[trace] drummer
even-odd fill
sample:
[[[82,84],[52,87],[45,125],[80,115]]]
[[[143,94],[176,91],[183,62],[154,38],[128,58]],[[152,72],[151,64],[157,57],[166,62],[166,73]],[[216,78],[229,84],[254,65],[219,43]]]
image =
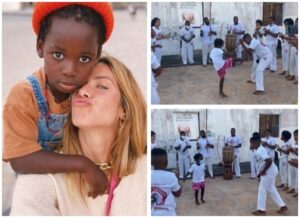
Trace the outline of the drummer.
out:
[[[242,177],[241,176],[240,169],[240,160],[239,147],[240,149],[242,145],[241,143],[241,139],[240,137],[236,135],[236,131],[235,128],[231,128],[231,135],[228,137],[227,138],[225,142],[225,146],[232,146],[234,150],[234,154],[233,167],[235,172],[235,176],[238,178]]]
[[[228,30],[228,34],[235,34],[236,38],[235,48],[236,58],[241,59],[242,57],[242,47],[239,42],[240,40],[243,36],[244,33],[245,35],[245,29],[243,25],[239,21],[238,16],[234,16],[233,20],[233,24],[229,25]]]

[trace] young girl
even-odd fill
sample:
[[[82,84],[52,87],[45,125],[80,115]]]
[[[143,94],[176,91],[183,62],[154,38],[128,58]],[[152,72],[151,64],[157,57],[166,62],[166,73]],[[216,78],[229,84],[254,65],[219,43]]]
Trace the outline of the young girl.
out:
[[[192,174],[192,179],[193,185],[192,183],[192,188],[194,191],[195,197],[195,201],[196,205],[200,205],[200,204],[198,197],[200,188],[201,190],[201,202],[204,203],[205,203],[204,199],[205,183],[205,164],[202,162],[203,158],[202,154],[198,153],[194,155],[194,157],[195,163],[193,164],[186,175],[186,177],[191,174]]]
[[[222,97],[226,97],[228,96],[224,94],[223,90],[223,86],[227,69],[233,66],[233,62],[232,58],[228,58],[224,60],[224,53],[222,49],[223,45],[224,47],[224,42],[221,38],[217,38],[214,42],[214,47],[210,53],[210,57],[212,60],[215,70],[217,71],[220,78],[219,87],[219,93]]]
[[[80,172],[90,187],[89,196],[95,197],[105,191],[108,183],[104,172],[89,159],[81,155],[66,155],[54,152],[61,146],[62,128],[66,122],[67,114],[70,109],[70,97],[73,92],[85,83],[100,57],[103,44],[108,40],[113,30],[114,20],[111,5],[106,2],[36,2],[32,17],[32,23],[33,29],[37,36],[37,53],[39,57],[44,59],[44,66],[32,75],[17,84],[10,90],[3,109],[3,124],[4,130],[3,157],[4,161],[9,161],[12,167],[17,173],[34,174],[73,172]]]
[[[291,133],[288,131],[284,130],[281,134],[281,139],[283,142],[283,144],[279,146],[277,150],[279,153],[279,169],[281,180],[281,185],[277,186],[279,188],[285,188],[282,190],[287,191],[288,189],[288,156],[290,152],[291,144],[290,140],[291,138]]]

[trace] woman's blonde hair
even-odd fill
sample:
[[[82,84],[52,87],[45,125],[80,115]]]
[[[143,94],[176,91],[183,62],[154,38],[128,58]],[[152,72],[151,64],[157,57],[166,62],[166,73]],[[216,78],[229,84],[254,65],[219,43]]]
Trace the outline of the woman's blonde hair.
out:
[[[117,136],[111,148],[110,155],[113,165],[113,173],[117,175],[120,179],[134,172],[138,158],[145,152],[146,144],[146,123],[147,125],[146,104],[140,89],[131,72],[125,65],[115,58],[108,56],[100,58],[99,62],[107,66],[113,74],[118,84],[121,95],[121,105],[124,111],[125,119],[119,122],[119,124]],[[63,153],[66,154],[83,155],[78,137],[78,128],[73,125],[71,118],[71,114],[70,112],[69,117],[64,129],[63,142]],[[71,191],[74,192],[73,187],[83,195],[84,194],[86,185],[81,175],[75,172],[66,174],[69,185]]]

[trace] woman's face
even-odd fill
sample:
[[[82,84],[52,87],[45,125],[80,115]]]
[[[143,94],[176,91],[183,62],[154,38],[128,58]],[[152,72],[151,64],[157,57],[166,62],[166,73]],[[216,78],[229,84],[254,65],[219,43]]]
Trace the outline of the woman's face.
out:
[[[118,123],[120,119],[123,115],[123,110],[121,106],[121,94],[116,80],[113,74],[109,68],[103,63],[99,63],[94,69],[87,82],[84,86],[74,93],[72,97],[72,120],[74,125],[80,128],[88,128],[109,127],[118,128]]]
[[[159,19],[155,22],[155,26],[158,27],[160,26],[160,20]]]

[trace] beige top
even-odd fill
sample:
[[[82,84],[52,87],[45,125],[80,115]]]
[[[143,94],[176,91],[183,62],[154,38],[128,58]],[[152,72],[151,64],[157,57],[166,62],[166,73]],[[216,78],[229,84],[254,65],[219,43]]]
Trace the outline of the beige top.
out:
[[[82,215],[103,216],[108,195],[107,194],[99,196],[95,199],[86,197],[85,199],[79,198],[74,199],[68,192],[67,185],[64,178],[64,174],[49,174],[39,175],[32,174],[28,175],[19,175],[16,184],[13,196],[11,215],[25,215],[43,216],[47,215],[58,216],[60,215],[65,216],[75,216]],[[145,155],[137,161],[137,166],[136,171],[132,174],[123,178],[122,179],[114,192],[114,196],[111,207],[110,215],[115,216],[133,216],[137,215],[146,217],[147,213],[146,205],[147,207],[147,159]]]

